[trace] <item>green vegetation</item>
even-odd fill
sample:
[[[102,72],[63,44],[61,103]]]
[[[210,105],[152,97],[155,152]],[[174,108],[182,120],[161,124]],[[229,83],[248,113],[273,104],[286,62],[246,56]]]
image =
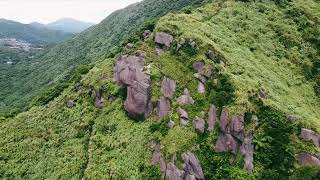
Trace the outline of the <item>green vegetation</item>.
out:
[[[181,154],[191,150],[200,160],[206,179],[235,179],[239,180],[256,179],[317,179],[320,171],[318,167],[300,167],[295,158],[298,153],[303,152],[318,154],[320,150],[310,142],[301,141],[298,137],[302,126],[320,132],[320,102],[315,90],[317,74],[318,45],[313,36],[300,27],[304,19],[296,21],[291,11],[295,9],[306,16],[305,23],[310,23],[308,32],[317,32],[320,2],[311,0],[279,1],[220,1],[206,4],[198,8],[178,6],[181,11],[167,14],[159,19],[143,22],[165,14],[156,14],[137,20],[132,28],[132,37],[128,37],[120,30],[112,33],[119,39],[113,43],[103,38],[98,46],[92,45],[93,41],[87,39],[87,45],[72,46],[69,52],[66,44],[57,47],[44,56],[56,57],[58,62],[64,53],[54,54],[65,47],[65,52],[77,54],[74,56],[65,56],[66,60],[61,64],[51,66],[42,78],[55,77],[52,81],[56,86],[34,101],[34,107],[14,117],[0,120],[0,166],[0,179],[28,179],[160,179],[160,167],[151,165],[152,149],[150,142],[160,142],[162,155],[169,162],[176,155],[178,168],[182,168]],[[138,50],[146,51],[146,64],[150,65],[150,74],[152,81],[152,102],[159,100],[161,82],[164,76],[174,79],[178,85],[172,101],[172,110],[166,118],[159,122],[155,114],[143,121],[136,121],[129,119],[123,107],[127,90],[115,84],[112,70],[117,57],[106,58],[112,50],[99,51],[111,46],[118,52],[120,43],[135,42],[135,49],[122,49],[123,54],[133,54]],[[192,125],[192,121],[196,116],[207,119],[207,113],[212,103],[216,105],[219,113],[224,105],[230,110],[230,116],[240,113],[245,113],[246,131],[253,134],[255,148],[254,155],[254,171],[249,175],[243,168],[244,160],[239,151],[236,155],[229,153],[216,153],[213,148],[221,129],[216,125],[214,133],[197,134]],[[176,38],[171,48],[157,56],[153,39],[142,41],[140,35],[145,27],[172,34]],[[214,75],[206,84],[207,92],[201,95],[197,91],[198,82],[194,76],[193,63],[201,60],[213,67]],[[190,121],[188,127],[182,128],[179,124],[178,104],[175,99],[181,95],[185,88],[189,89],[196,104],[181,106],[188,112]],[[165,2],[143,1],[142,5],[136,4],[125,10],[114,13],[110,18],[125,17],[122,13],[129,11],[131,15],[150,12],[154,4],[160,3],[162,8],[167,8]],[[94,99],[89,92],[98,89],[102,91],[105,106],[100,109],[94,107]],[[194,40],[197,44],[197,50],[186,44],[177,52],[176,48],[181,39]],[[114,22],[110,20],[78,36],[67,44],[88,34],[94,33],[106,23]],[[214,51],[218,58],[214,61],[208,59],[205,54],[209,50]],[[300,119],[291,124],[286,118],[291,113]],[[75,101],[75,107],[67,108],[66,104],[69,99]],[[81,89],[78,93],[74,91],[74,83],[81,83]],[[170,119],[177,125],[170,130],[167,125]],[[82,55],[78,63],[74,64],[72,59]],[[262,90],[266,93],[265,99],[258,96]],[[69,72],[61,70],[67,63]],[[78,54],[73,50],[79,48]],[[60,71],[59,77],[54,75]],[[146,5],[152,5],[149,10]],[[52,73],[52,68],[58,71]],[[128,19],[122,20],[129,23]]]

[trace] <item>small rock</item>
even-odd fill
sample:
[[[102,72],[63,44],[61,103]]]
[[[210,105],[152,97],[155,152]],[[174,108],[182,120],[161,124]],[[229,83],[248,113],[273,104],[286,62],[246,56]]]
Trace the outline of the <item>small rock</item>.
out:
[[[102,91],[100,90],[96,90],[95,93],[95,107],[98,108],[102,108],[104,105],[104,100],[102,96]]]
[[[217,56],[216,55],[212,50],[208,50],[208,52],[206,54],[207,58],[211,60],[215,60]]]
[[[144,39],[148,39],[151,35],[153,33],[149,30],[145,30],[143,34]]]
[[[176,167],[174,163],[169,163],[167,164],[166,173],[166,179],[169,180],[183,180],[184,174],[185,174],[184,171],[180,170]]]
[[[299,137],[304,140],[307,141],[312,141],[315,146],[318,147],[319,147],[320,141],[320,135],[313,131],[308,129],[302,128],[301,131],[301,133]]]
[[[259,90],[259,97],[262,99],[267,99],[268,98],[268,94],[267,90],[266,90],[262,88]]]
[[[172,129],[173,128],[175,124],[174,121],[170,120],[168,123],[169,130],[170,129]]]
[[[134,44],[130,43],[129,42],[126,46],[127,49],[132,49],[134,46]]]
[[[191,40],[189,43],[189,44],[194,50],[197,46],[197,45],[195,41]]]
[[[298,118],[294,115],[288,115],[287,118],[288,121],[292,123],[294,123]]]
[[[77,93],[78,92],[81,90],[81,84],[80,83],[76,83],[74,87],[74,89]]]
[[[182,127],[187,126],[189,120],[188,115],[188,113],[186,111],[179,107],[177,110],[180,115],[180,123]]]
[[[185,178],[185,180],[196,180],[196,177],[193,175],[188,174]]]
[[[178,98],[177,99],[177,103],[181,105],[195,104],[194,103],[194,101],[190,94],[188,89],[185,89],[184,91],[184,95],[183,95]]]
[[[164,97],[172,99],[171,98],[173,97],[176,87],[176,83],[175,81],[165,77],[162,82],[161,89],[161,93],[162,93]]]
[[[163,173],[167,172],[166,171],[166,163],[164,159],[162,158],[164,157],[160,157],[160,163],[159,161],[160,167],[160,171]]]
[[[237,153],[238,145],[237,141],[234,139],[232,135],[228,134],[227,134],[221,133],[223,134],[220,134],[217,141],[216,140],[215,151],[218,152],[226,152],[230,151],[235,154]]]
[[[161,151],[160,153],[161,148],[160,144],[157,144],[154,152],[152,157],[152,161],[151,164],[153,165],[157,165],[160,161],[161,155]]]
[[[211,105],[208,115],[208,130],[209,132],[213,132],[214,130],[214,128],[216,120],[216,109],[215,105]]]
[[[196,179],[201,180],[205,179],[204,178],[204,176],[202,168],[198,159],[193,153],[189,152],[182,154],[182,159],[184,160],[184,164],[185,164],[184,170],[186,174],[194,175]]]
[[[136,53],[137,58],[138,57],[145,58],[146,56],[146,52],[144,51],[138,50]]]
[[[171,109],[170,100],[164,97],[161,97],[158,104],[157,110],[158,116],[159,118],[163,118],[167,116],[169,113]]]
[[[233,116],[231,123],[231,134],[238,139],[238,140],[243,141],[245,133],[244,124],[244,116],[242,115],[235,115],[237,116]]]
[[[203,61],[198,61],[200,62],[195,62],[193,65],[194,70],[200,74],[201,75],[202,75],[204,71],[204,67],[205,65]]]
[[[227,107],[226,109],[225,106],[222,110],[222,112],[220,118],[220,128],[222,132],[229,132],[229,126],[228,128],[229,124],[229,120]]]
[[[204,133],[205,127],[205,122],[202,118],[196,117],[195,118],[193,122],[193,125],[197,132],[200,133]]]
[[[155,37],[155,41],[158,45],[163,46],[167,48],[170,48],[171,44],[173,41],[173,36],[170,35],[166,33],[162,32],[157,32]]]
[[[74,101],[72,100],[68,100],[67,102],[67,106],[68,108],[72,108],[76,105]]]
[[[242,145],[240,149],[242,154],[243,154],[245,158],[244,159],[245,161],[244,168],[248,173],[252,173],[254,165],[253,164],[253,159],[254,147],[252,143],[252,137],[245,137]]]
[[[198,93],[202,94],[206,93],[205,85],[201,82],[199,80],[198,85]]]
[[[297,158],[300,165],[303,166],[320,166],[320,160],[316,157],[310,154],[306,153],[300,153]]]

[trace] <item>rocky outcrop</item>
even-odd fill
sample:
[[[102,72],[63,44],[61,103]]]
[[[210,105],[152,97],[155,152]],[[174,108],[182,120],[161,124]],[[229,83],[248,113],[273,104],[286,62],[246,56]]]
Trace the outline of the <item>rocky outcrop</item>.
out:
[[[154,152],[152,156],[152,160],[151,164],[153,165],[157,165],[160,161],[161,155],[160,149],[161,151],[161,145],[160,144],[156,144],[156,146]]]
[[[244,167],[244,168],[248,173],[252,173],[254,165],[253,164],[253,159],[254,147],[252,143],[252,136],[248,136],[250,137],[245,137],[241,146],[240,150],[244,157],[245,162]]]
[[[150,76],[143,73],[144,61],[144,57],[132,56],[122,56],[115,65],[114,70],[114,80],[119,84],[127,87],[127,98],[125,102],[125,109],[130,117],[136,119],[146,118],[150,114],[152,110],[151,97],[151,81]]]
[[[194,176],[197,180],[203,180],[204,178],[204,176],[202,168],[198,159],[193,153],[189,152],[182,154],[182,158],[184,161],[184,170],[186,175]]]
[[[219,136],[217,142],[216,140],[215,151],[218,152],[227,152],[231,151],[232,153],[236,154],[238,149],[238,143],[233,136],[229,134],[221,133]]]
[[[238,140],[243,141],[245,135],[244,122],[244,116],[242,115],[235,115],[237,116],[233,116],[231,123],[231,128],[230,126],[231,133],[232,135],[238,139]]]
[[[169,113],[171,109],[170,100],[164,97],[161,97],[158,103],[157,110],[156,109],[159,118],[163,118],[167,116]]]
[[[67,106],[68,108],[72,108],[75,107],[76,104],[75,103],[73,100],[68,100],[67,102]]]
[[[161,87],[161,93],[162,93],[164,97],[172,99],[171,98],[173,97],[176,87],[176,83],[175,81],[165,77],[162,82]]]
[[[221,131],[225,133],[228,132],[229,132],[229,124],[228,126],[229,122],[229,117],[227,108],[224,107],[222,110],[222,112],[220,118],[220,127]]]
[[[306,153],[300,153],[297,157],[297,158],[299,165],[304,166],[320,166],[320,162],[319,158],[316,157],[310,154]]]
[[[188,113],[183,109],[179,107],[177,110],[180,115],[180,123],[182,127],[187,126],[187,125],[189,121]]]
[[[155,37],[155,41],[157,45],[161,48],[170,48],[171,44],[173,41],[173,36],[170,35],[166,33],[162,32],[157,32]]]
[[[299,137],[303,140],[308,141],[312,141],[315,146],[318,147],[319,147],[320,141],[320,135],[311,130],[303,128],[301,129],[301,133]]]
[[[95,107],[98,108],[102,108],[104,105],[104,100],[102,96],[102,91],[100,90],[96,90],[95,93],[95,98],[94,99],[95,103]]]
[[[205,122],[202,118],[196,117],[195,118],[193,122],[193,126],[196,130],[198,133],[204,133],[205,129]]]
[[[210,66],[206,68],[204,62],[200,61],[201,62],[195,62],[193,65],[194,70],[198,71],[197,72],[194,76],[198,79],[198,92],[203,94],[204,93],[206,92],[205,85],[205,84],[210,77],[211,79],[212,74],[212,70],[211,66]]]
[[[211,105],[208,115],[208,130],[209,132],[213,132],[214,131],[214,127],[216,122],[216,109],[215,105]]]
[[[188,89],[184,89],[184,94],[178,98],[177,99],[177,103],[181,105],[195,104],[194,103],[194,101],[190,94],[189,90]]]
[[[183,180],[183,178],[185,174],[186,173],[182,170],[178,169],[174,163],[170,162],[171,163],[168,163],[166,167],[167,167],[166,170],[166,175],[165,175],[167,180]]]

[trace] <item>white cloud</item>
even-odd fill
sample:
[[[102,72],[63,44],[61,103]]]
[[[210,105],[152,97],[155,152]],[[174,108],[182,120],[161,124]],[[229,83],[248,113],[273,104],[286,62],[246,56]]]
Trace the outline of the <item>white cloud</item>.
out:
[[[123,8],[133,3],[140,1],[141,0],[0,0],[0,18],[4,18],[21,22],[26,23],[37,21],[37,22],[46,23],[54,21],[60,18],[67,17],[90,22],[94,22],[98,23],[115,10]]]

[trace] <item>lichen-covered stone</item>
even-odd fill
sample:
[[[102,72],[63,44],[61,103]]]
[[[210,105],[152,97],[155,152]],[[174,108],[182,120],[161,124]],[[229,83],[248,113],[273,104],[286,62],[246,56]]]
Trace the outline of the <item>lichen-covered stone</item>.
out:
[[[176,88],[176,83],[175,81],[165,77],[162,82],[161,87],[161,93],[162,93],[164,97],[169,98],[171,99],[173,96],[175,92]]]
[[[215,105],[211,105],[208,115],[208,130],[209,132],[213,132],[214,131],[214,127],[216,122],[216,109]]]

